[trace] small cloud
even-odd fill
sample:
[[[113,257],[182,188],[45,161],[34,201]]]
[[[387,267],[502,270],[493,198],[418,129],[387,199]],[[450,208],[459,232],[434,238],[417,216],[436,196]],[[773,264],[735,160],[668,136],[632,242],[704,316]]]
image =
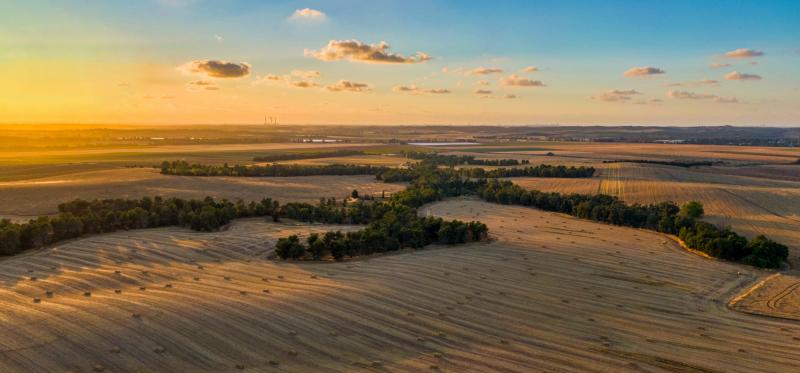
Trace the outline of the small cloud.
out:
[[[513,94],[506,94],[505,97],[507,99],[516,99],[517,97],[517,95]]]
[[[738,99],[737,99],[734,97],[715,97],[713,100],[718,103],[739,103]]]
[[[302,80],[300,81],[293,81],[287,82],[288,85],[292,87],[299,88],[311,88],[320,87],[320,84],[317,83],[312,81]]]
[[[317,78],[321,76],[321,74],[319,71],[309,70],[308,71],[304,70],[299,70],[295,69],[290,72],[290,75],[294,77],[299,77],[305,79],[312,79]]]
[[[214,78],[238,78],[250,75],[251,65],[245,62],[238,63],[216,60],[194,60],[196,61],[191,61],[179,67],[179,70],[192,74],[202,74]]]
[[[762,77],[760,75],[744,73],[741,73],[737,71],[733,71],[733,72],[727,74],[723,77],[727,80],[762,80]]]
[[[529,66],[520,70],[520,72],[525,73],[529,73],[536,72],[540,70],[538,67],[533,66]]]
[[[497,73],[502,73],[504,69],[496,68],[478,67],[467,72],[467,75],[485,75]]]
[[[724,56],[731,58],[747,58],[760,57],[764,55],[764,52],[751,49],[744,48],[740,48],[732,51],[726,52]]]
[[[418,63],[427,61],[432,58],[425,53],[419,52],[412,56],[406,57],[399,54],[387,52],[390,47],[388,43],[382,42],[377,45],[363,43],[357,40],[330,40],[327,45],[318,51],[310,50],[305,50],[305,56],[312,57],[324,61],[330,61],[347,60],[352,62],[373,63],[384,63],[388,64],[399,63]]]
[[[452,92],[448,89],[440,88],[422,88],[412,84],[413,85],[403,85],[394,87],[392,91],[399,93],[424,94],[448,94]]]
[[[490,84],[491,83],[485,80],[480,80],[476,82],[475,81],[474,85],[479,86],[489,86]]]
[[[732,65],[729,63],[712,63],[708,66],[713,69],[717,69],[722,68],[729,67]]]
[[[655,98],[647,100],[637,100],[632,102],[633,104],[638,105],[661,105],[663,102],[663,100]]]
[[[339,82],[333,85],[330,85],[326,87],[327,90],[335,92],[347,91],[352,92],[360,92],[367,91],[371,90],[368,84],[362,83],[358,83],[345,80],[340,80]]]
[[[659,68],[648,66],[642,67],[634,67],[624,72],[623,76],[630,77],[639,77],[665,74],[665,71]]]
[[[217,42],[223,42],[224,40],[223,36],[217,35],[215,33],[214,38]]]
[[[219,88],[214,82],[205,80],[194,80],[196,81],[191,81],[186,84],[190,90],[219,90]]]
[[[544,87],[545,85],[541,81],[528,79],[528,78],[521,77],[515,74],[509,76],[501,79],[501,84],[505,86],[530,87]]]
[[[696,93],[692,92],[684,91],[679,91],[671,90],[666,93],[666,96],[675,99],[690,99],[694,100],[713,99],[717,98],[716,95]]]
[[[641,93],[635,90],[609,90],[595,96],[590,96],[589,98],[594,100],[610,102],[623,102],[631,100],[633,95],[640,95]]]
[[[491,90],[481,89],[477,89],[473,91],[474,94],[483,95],[488,95],[492,94],[492,92]]]
[[[307,8],[296,10],[289,18],[289,20],[296,21],[311,21],[318,22],[323,21],[327,19],[327,15],[323,12],[318,10]]]
[[[668,84],[667,86],[672,87],[695,86],[712,85],[716,85],[719,83],[717,80],[707,79],[702,79],[704,80],[692,81],[684,82]]]

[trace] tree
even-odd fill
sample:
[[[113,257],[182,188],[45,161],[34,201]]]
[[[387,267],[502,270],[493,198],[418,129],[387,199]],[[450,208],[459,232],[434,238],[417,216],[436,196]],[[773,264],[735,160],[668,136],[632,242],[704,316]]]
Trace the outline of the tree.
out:
[[[293,259],[297,259],[303,257],[305,253],[305,247],[301,244],[298,235],[292,235],[286,238],[280,238],[276,244],[276,253],[280,258],[285,259],[289,258]]]
[[[316,232],[308,236],[307,242],[308,244],[307,250],[311,255],[312,259],[317,260],[321,259],[325,255],[327,248],[324,242]]]
[[[694,219],[700,218],[704,215],[704,211],[703,204],[697,201],[686,202],[681,208],[680,213],[682,215]]]
[[[359,194],[357,190],[354,189],[351,193],[351,197],[354,199],[358,199],[359,198]]]

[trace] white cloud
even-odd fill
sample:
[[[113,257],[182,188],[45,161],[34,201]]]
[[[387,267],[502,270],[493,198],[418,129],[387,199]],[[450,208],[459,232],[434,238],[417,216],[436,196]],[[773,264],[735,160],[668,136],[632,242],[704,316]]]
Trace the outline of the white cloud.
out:
[[[296,10],[289,18],[290,20],[295,21],[311,21],[318,22],[326,20],[327,16],[324,12],[317,10],[309,8],[305,8]]]
[[[382,42],[377,45],[363,43],[357,40],[330,40],[327,45],[318,51],[310,50],[305,50],[305,56],[312,57],[324,61],[330,61],[347,60],[352,62],[373,63],[418,63],[427,61],[432,58],[421,51],[412,56],[406,57],[399,54],[392,53],[388,51],[390,47],[388,43]]]
[[[422,94],[448,94],[452,92],[448,89],[440,88],[422,88],[412,84],[413,85],[403,85],[394,87],[392,91],[399,93]]]
[[[726,67],[730,67],[732,65],[729,63],[712,63],[708,66],[711,67],[713,69],[717,69]]]
[[[330,85],[326,87],[327,90],[335,92],[347,91],[352,92],[362,92],[371,90],[368,84],[362,83],[353,82],[345,80],[341,80],[334,85]]]
[[[641,67],[634,67],[624,72],[624,76],[629,77],[640,77],[665,74],[665,71],[659,68],[648,66]]]
[[[186,63],[178,67],[178,69],[186,73],[193,74],[199,74],[214,78],[240,78],[250,75],[251,65],[245,62],[238,63],[216,60],[195,60]]]
[[[530,73],[539,71],[540,69],[537,67],[533,66],[529,66],[520,70],[520,72],[526,73]]]
[[[543,87],[546,85],[540,81],[536,80],[532,80],[527,78],[521,77],[515,74],[509,76],[501,79],[501,84],[505,86],[528,87]]]
[[[760,75],[744,73],[741,73],[737,71],[733,71],[733,72],[727,74],[723,77],[727,80],[740,80],[738,81],[747,80],[762,80],[762,77]]]
[[[623,102],[631,100],[633,95],[640,95],[641,93],[635,90],[610,90],[601,93],[598,95],[589,97],[590,99],[609,102]]]
[[[725,56],[731,58],[745,58],[760,57],[764,55],[764,52],[751,49],[744,48],[740,48],[735,50],[731,51],[725,53]]]
[[[482,67],[475,68],[467,72],[467,75],[485,75],[497,73],[502,73],[504,69],[496,68],[491,68],[480,66]]]

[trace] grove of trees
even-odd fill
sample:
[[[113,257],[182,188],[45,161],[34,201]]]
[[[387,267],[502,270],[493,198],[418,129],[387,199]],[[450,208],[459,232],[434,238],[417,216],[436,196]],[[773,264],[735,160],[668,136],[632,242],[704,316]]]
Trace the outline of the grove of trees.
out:
[[[190,176],[231,176],[254,177],[284,177],[330,175],[375,175],[387,170],[387,167],[378,167],[367,165],[337,164],[314,166],[290,164],[271,164],[262,166],[254,165],[239,165],[229,166],[227,163],[221,166],[215,165],[191,164],[180,160],[170,162],[165,160],[161,165],[161,173],[167,175]]]

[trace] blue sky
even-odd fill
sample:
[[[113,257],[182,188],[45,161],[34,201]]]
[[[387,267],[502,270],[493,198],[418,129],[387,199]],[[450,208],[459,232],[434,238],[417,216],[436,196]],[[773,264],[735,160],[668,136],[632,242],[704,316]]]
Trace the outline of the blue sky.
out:
[[[16,1],[0,4],[0,65],[23,93],[0,87],[1,109],[33,121],[62,121],[71,117],[81,121],[178,122],[248,122],[268,101],[271,109],[297,123],[458,123],[691,124],[797,124],[800,92],[800,2],[794,1],[375,1],[225,1],[196,0],[76,1]],[[387,51],[410,57],[421,51],[432,57],[418,63],[373,63],[345,58],[327,60],[313,57],[309,52],[320,51],[331,41],[353,40],[376,47],[383,40],[391,46]],[[225,61],[249,64],[248,74],[232,78],[181,75],[175,68],[193,61]],[[199,92],[186,88],[194,79],[206,79],[215,86],[214,92]],[[342,79],[369,87],[360,91],[326,89]],[[317,72],[305,89],[299,89],[293,70]],[[664,73],[633,77],[622,74],[634,67],[654,67]],[[32,67],[62,69],[62,76],[43,80]],[[539,85],[506,84],[512,75],[543,83]],[[756,54],[742,58],[726,57],[724,53],[745,49]],[[323,16],[293,17],[294,11],[310,8]],[[479,76],[468,73],[481,66],[503,71]],[[276,85],[258,84],[267,74],[282,77]],[[725,79],[735,71],[761,79]],[[160,108],[146,97],[171,97]],[[125,86],[126,94],[109,94],[107,88]],[[448,94],[427,95],[423,88],[447,90]],[[235,102],[239,114],[226,116],[225,109]],[[412,85],[419,88],[409,95],[395,88]],[[31,115],[31,109],[48,109],[48,115]],[[536,66],[539,71],[522,73],[525,66]],[[300,103],[312,102],[316,115]],[[69,86],[82,87],[71,94]],[[47,90],[46,82],[59,89]]]

